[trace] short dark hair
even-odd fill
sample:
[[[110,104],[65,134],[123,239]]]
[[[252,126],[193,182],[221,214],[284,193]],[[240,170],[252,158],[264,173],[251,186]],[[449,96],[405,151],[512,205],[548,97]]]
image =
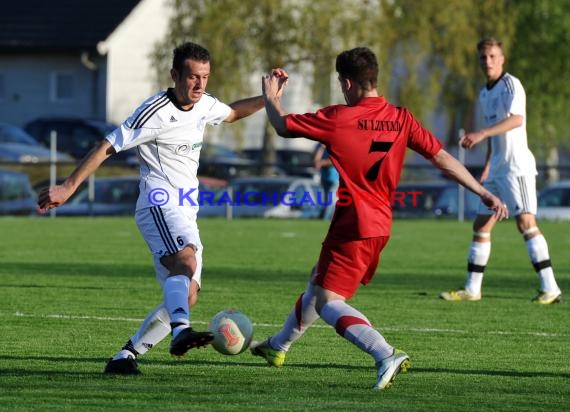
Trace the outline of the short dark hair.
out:
[[[173,59],[172,68],[176,70],[180,74],[183,70],[185,60],[189,59],[197,61],[206,62],[210,62],[210,55],[209,51],[205,48],[195,43],[190,42],[186,42],[177,47],[173,51]]]
[[[366,90],[376,88],[379,69],[377,60],[375,55],[368,47],[359,47],[344,51],[337,56],[336,61],[336,70],[340,77],[352,80]]]
[[[477,51],[480,52],[484,49],[488,47],[498,46],[503,51],[502,42],[493,37],[485,37],[480,40],[477,44]]]

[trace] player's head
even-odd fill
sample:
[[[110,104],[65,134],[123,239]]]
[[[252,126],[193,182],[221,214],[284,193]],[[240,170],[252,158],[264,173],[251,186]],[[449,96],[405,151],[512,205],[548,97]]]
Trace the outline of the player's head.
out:
[[[353,49],[344,51],[337,56],[336,61],[336,68],[343,93],[348,104],[354,103],[349,95],[350,88],[354,86],[365,92],[376,90],[379,67],[375,54],[368,47],[359,47]]]
[[[477,49],[478,53],[480,66],[488,81],[495,81],[502,75],[503,71],[504,60],[505,60],[503,52],[502,42],[492,37],[488,37],[480,40],[477,45]]]
[[[198,102],[205,91],[210,72],[210,55],[207,49],[197,44],[191,42],[187,42],[173,49],[173,61],[171,71],[171,77],[175,84],[174,87],[176,96],[180,105],[185,107],[189,107]]]

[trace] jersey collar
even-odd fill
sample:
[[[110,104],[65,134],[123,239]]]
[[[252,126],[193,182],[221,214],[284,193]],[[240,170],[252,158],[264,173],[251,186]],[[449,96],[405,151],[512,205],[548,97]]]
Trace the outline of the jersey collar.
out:
[[[168,88],[166,92],[167,97],[176,108],[181,111],[187,112],[192,110],[193,106],[189,109],[185,109],[181,107],[176,98],[173,88]]]
[[[491,90],[506,74],[506,72],[504,72],[494,81],[486,84],[486,88],[487,90]]]
[[[385,98],[382,96],[378,96],[376,97],[365,97],[360,100],[357,104],[358,105],[376,105],[379,103],[383,104],[385,102]]]

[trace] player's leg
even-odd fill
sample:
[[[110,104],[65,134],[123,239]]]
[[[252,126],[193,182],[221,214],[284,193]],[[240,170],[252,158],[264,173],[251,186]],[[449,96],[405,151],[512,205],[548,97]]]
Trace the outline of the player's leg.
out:
[[[213,335],[209,332],[195,332],[190,327],[190,317],[189,292],[191,281],[194,277],[199,276],[201,269],[201,254],[202,248],[194,210],[188,208],[178,207],[170,208],[153,207],[136,211],[136,222],[153,255],[160,257],[160,263],[169,270],[168,276],[162,285],[163,289],[164,304],[169,316],[172,338],[170,353],[175,356],[183,356],[190,348],[203,346],[213,341]]]
[[[128,374],[140,374],[136,360],[139,356],[143,355],[159,343],[171,333],[170,318],[163,303],[150,313],[143,321],[139,328],[114,357],[109,360],[105,368],[105,373]],[[200,288],[198,283],[192,278],[190,289],[189,303],[190,307],[196,304]]]
[[[330,204],[327,204],[325,211],[324,218],[325,219],[330,221],[334,213],[336,203],[338,199],[338,183],[333,183],[326,193],[327,194],[324,195],[329,196],[329,192],[330,194],[331,199],[330,200]]]
[[[191,348],[204,346],[212,342],[214,335],[210,332],[198,332],[193,330],[190,326],[190,307],[191,297],[190,290],[192,277],[196,271],[197,265],[197,247],[190,245],[174,255],[165,256],[161,258],[161,263],[170,270],[171,273],[164,283],[164,304],[169,315],[172,338],[170,349],[170,353],[174,356],[182,356]]]
[[[487,206],[480,202],[479,206],[478,213],[473,223],[473,235],[469,247],[467,261],[467,274],[464,288],[443,292],[438,296],[442,299],[450,301],[477,301],[481,299],[481,290],[484,273],[491,254],[491,234],[497,220]],[[499,187],[494,180],[493,182],[485,182],[485,187],[492,193],[500,197],[509,207],[509,203],[503,197]],[[510,206],[508,210],[512,210]]]
[[[316,298],[314,294],[314,285],[311,283],[314,276],[316,267],[311,270],[311,278],[307,285],[307,289],[300,295],[290,313],[281,330],[271,337],[271,345],[276,349],[287,352],[294,341],[299,339],[303,334],[319,317],[315,307]]]
[[[473,236],[469,248],[467,264],[467,277],[464,290],[472,297],[478,297],[480,300],[483,276],[491,253],[491,235],[493,227],[497,221],[494,215],[478,215],[475,220],[473,226]]]
[[[540,230],[536,221],[537,202],[534,176],[520,176],[510,180],[511,189],[517,198],[520,206],[519,213],[516,217],[517,228],[522,235],[526,245],[528,254],[532,264],[538,276],[540,283],[539,293],[532,301],[541,304],[550,304],[559,302],[561,299],[561,292],[555,279],[548,248],[547,242]]]
[[[378,370],[376,383],[372,388],[377,389],[386,389],[390,387],[397,374],[401,372],[407,372],[411,365],[408,355],[390,345],[379,331],[375,329],[365,315],[347,303],[344,297],[316,285],[317,307],[322,319],[336,330],[339,335],[373,357]]]
[[[388,237],[378,237],[346,242],[325,241],[318,264],[315,279],[316,310],[324,321],[335,329],[339,335],[370,355],[374,360],[378,369],[377,380],[374,389],[384,389],[389,387],[396,375],[400,372],[405,372],[411,366],[408,355],[395,349],[370,322],[366,316],[347,302],[355,293],[361,283],[365,285],[372,279],[376,270],[381,252],[388,241]]]
[[[251,347],[251,351],[253,355],[260,356],[266,359],[269,364],[276,367],[281,367],[285,360],[286,353],[294,342],[300,338],[305,332],[319,317],[315,307],[316,298],[314,294],[314,285],[309,281],[306,291],[300,295],[282,327],[280,331],[268,338],[262,342],[252,342]],[[315,274],[313,269],[312,274]]]

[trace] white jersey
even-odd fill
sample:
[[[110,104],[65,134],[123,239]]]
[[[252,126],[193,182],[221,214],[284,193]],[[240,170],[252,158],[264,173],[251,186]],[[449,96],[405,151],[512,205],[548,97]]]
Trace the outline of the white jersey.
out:
[[[500,177],[509,175],[520,176],[537,175],[535,159],[528,147],[526,129],[526,95],[520,80],[508,73],[504,73],[489,89],[487,85],[480,90],[479,99],[482,109],[486,127],[491,126],[512,115],[523,115],[523,124],[505,133],[491,137],[491,151],[489,178]]]
[[[183,110],[177,103],[172,89],[167,89],[149,98],[119,127],[106,137],[117,152],[137,146],[140,165],[140,194],[136,205],[137,210],[154,206],[175,207],[184,206],[198,209],[198,184],[197,173],[205,126],[209,124],[219,124],[231,114],[231,108],[209,94],[203,94],[199,101],[188,111]]]

